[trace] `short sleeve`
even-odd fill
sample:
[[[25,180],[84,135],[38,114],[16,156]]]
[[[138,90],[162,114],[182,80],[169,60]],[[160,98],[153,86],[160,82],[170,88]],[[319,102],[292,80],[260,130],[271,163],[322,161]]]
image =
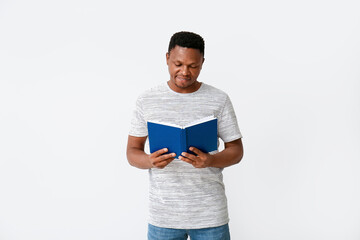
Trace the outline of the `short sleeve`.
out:
[[[238,126],[237,120],[233,106],[229,97],[230,96],[227,96],[224,107],[218,119],[218,134],[221,139],[225,142],[229,142],[242,138],[242,135]]]
[[[137,137],[144,137],[148,135],[147,126],[144,116],[142,108],[142,103],[141,98],[138,98],[136,102],[135,110],[134,110],[132,118],[131,123],[129,134],[129,135]]]

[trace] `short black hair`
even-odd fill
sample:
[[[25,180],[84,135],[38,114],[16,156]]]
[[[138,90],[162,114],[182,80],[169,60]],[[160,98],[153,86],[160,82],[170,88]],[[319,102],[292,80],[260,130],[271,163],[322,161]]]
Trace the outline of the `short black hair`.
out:
[[[204,56],[204,45],[205,47],[204,39],[199,35],[192,32],[182,31],[176,33],[171,37],[168,49],[168,54],[177,45],[181,47],[191,48],[198,49],[203,56]]]

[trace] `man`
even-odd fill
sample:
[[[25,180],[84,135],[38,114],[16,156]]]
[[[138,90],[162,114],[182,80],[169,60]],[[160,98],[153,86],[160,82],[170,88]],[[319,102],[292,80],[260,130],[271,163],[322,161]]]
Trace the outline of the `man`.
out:
[[[133,166],[143,169],[149,169],[150,181],[149,204],[150,216],[148,230],[148,240],[186,239],[189,235],[191,239],[222,240],[230,239],[228,220],[227,202],[222,177],[223,168],[240,162],[243,155],[241,136],[234,111],[228,95],[220,90],[197,80],[204,62],[204,41],[202,37],[194,33],[188,32],[177,32],[171,38],[166,58],[170,76],[170,80],[163,84],[145,92],[138,98],[128,139],[127,156],[129,163]],[[176,154],[170,152],[165,148],[149,154],[144,152],[144,147],[147,137],[147,121],[158,121],[176,124],[182,126],[208,116],[215,116],[218,120],[218,137],[224,141],[225,149],[219,152],[204,153],[192,146],[189,150],[196,154],[184,153],[180,157],[175,159]]]

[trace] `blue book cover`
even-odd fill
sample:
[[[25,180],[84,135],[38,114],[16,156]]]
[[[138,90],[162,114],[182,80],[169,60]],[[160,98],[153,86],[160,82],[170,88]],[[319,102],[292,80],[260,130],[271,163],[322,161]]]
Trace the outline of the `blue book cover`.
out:
[[[190,145],[191,146],[195,147],[206,153],[217,150],[217,119],[213,117],[207,117],[209,118],[202,119],[193,123],[183,127],[164,123],[154,122],[148,121],[147,123],[149,140],[150,150],[151,154],[152,153],[163,148],[168,148],[168,153],[176,153],[177,159],[181,154],[183,152],[187,152],[192,153],[189,149]]]

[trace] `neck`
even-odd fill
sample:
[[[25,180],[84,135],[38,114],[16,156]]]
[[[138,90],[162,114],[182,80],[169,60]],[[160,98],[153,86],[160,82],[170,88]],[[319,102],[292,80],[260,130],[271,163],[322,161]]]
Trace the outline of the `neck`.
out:
[[[172,90],[178,93],[182,93],[186,94],[187,93],[191,93],[195,92],[200,88],[202,83],[201,83],[197,81],[195,82],[191,85],[185,88],[180,87],[175,84],[170,80],[167,83],[171,90]]]

